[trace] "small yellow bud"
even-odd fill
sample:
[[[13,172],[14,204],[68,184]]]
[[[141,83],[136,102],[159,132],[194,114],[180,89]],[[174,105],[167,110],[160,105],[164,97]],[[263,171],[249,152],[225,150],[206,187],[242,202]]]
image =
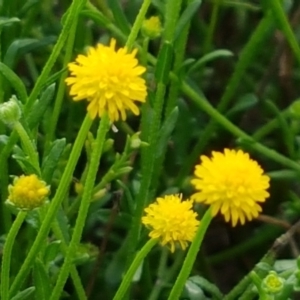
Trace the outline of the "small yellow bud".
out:
[[[263,281],[263,286],[264,290],[270,294],[276,294],[282,291],[282,290],[284,286],[284,279],[278,276],[278,274],[274,271],[270,271],[266,278]]]
[[[5,125],[12,126],[14,125],[14,123],[18,122],[21,117],[21,109],[18,103],[18,99],[13,95],[8,101],[1,104],[0,107],[0,119]]]
[[[155,16],[153,16],[148,19],[144,20],[143,24],[141,29],[144,36],[149,38],[150,39],[154,39],[160,36],[161,34],[162,29],[161,24],[159,17]]]
[[[23,175],[14,179],[13,184],[8,186],[9,195],[7,201],[7,203],[12,205],[20,209],[25,210],[31,210],[38,207],[42,206],[45,202],[46,198],[48,195],[50,190],[46,183],[38,178],[35,174],[27,176]]]
[[[75,182],[74,186],[75,190],[75,192],[79,195],[81,195],[83,192],[84,187],[82,183],[80,182]]]

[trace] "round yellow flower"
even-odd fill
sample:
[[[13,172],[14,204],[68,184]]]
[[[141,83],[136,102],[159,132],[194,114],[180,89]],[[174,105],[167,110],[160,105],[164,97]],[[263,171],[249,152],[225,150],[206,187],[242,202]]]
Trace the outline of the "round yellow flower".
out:
[[[8,190],[9,190],[9,194],[7,202],[15,206],[20,209],[29,210],[39,207],[43,205],[49,192],[49,188],[44,181],[39,180],[35,174],[27,176],[23,175],[14,179],[13,185],[9,185]]]
[[[98,115],[100,118],[106,111],[109,117],[112,122],[119,120],[120,116],[124,121],[126,118],[126,109],[132,111],[135,115],[139,115],[139,109],[133,101],[145,102],[147,94],[145,80],[140,76],[147,70],[143,67],[138,65],[138,61],[135,57],[137,50],[133,50],[132,53],[127,53],[127,48],[121,48],[115,51],[116,41],[112,39],[109,46],[99,44],[94,48],[89,48],[87,55],[78,55],[76,61],[68,64],[71,76],[66,79],[66,83],[71,86],[70,93],[74,101],[86,100],[90,102],[87,109],[92,119]]]
[[[149,236],[154,239],[159,239],[161,244],[170,246],[171,253],[175,251],[175,245],[179,243],[183,250],[187,247],[188,243],[192,241],[195,235],[199,222],[196,218],[197,214],[192,210],[193,204],[192,200],[182,201],[182,195],[165,195],[167,196],[157,198],[155,203],[149,205],[145,210],[146,215],[142,219],[142,223],[151,229]]]
[[[224,153],[218,152],[212,152],[212,159],[205,156],[201,156],[201,164],[196,166],[194,175],[197,177],[191,181],[199,192],[195,193],[192,197],[196,202],[200,202],[211,205],[213,217],[220,211],[224,216],[227,223],[231,220],[233,226],[235,226],[239,220],[243,225],[247,219],[250,220],[257,217],[262,209],[258,202],[264,202],[269,197],[269,193],[265,190],[269,188],[269,177],[263,174],[263,170],[256,161],[250,159],[249,155],[240,150],[237,151],[233,150],[225,149]]]

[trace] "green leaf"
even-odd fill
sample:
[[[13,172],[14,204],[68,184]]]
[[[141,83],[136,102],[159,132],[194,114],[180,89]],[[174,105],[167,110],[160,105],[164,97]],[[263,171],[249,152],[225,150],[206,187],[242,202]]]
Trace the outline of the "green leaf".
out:
[[[216,285],[213,284],[204,278],[200,276],[193,276],[188,279],[187,283],[193,283],[204,291],[214,296],[214,299],[218,299],[222,300],[224,298],[222,294]]]
[[[96,23],[104,27],[106,27],[110,25],[110,21],[107,19],[101,14],[96,11],[86,10],[82,10],[80,14],[87,17],[89,19],[91,19]]]
[[[165,84],[167,83],[169,79],[169,75],[171,67],[173,55],[173,47],[169,42],[165,42],[159,52],[156,65],[155,72],[155,77],[157,81],[157,82],[161,82]]]
[[[21,300],[32,299],[32,297],[31,297],[33,294],[35,290],[35,287],[30,287],[18,293],[17,295],[10,299],[11,300]]]
[[[243,95],[229,111],[227,111],[226,115],[228,118],[235,114],[237,114],[247,110],[253,107],[258,103],[258,99],[256,95],[252,94],[245,94],[247,95]]]
[[[9,137],[6,135],[0,135],[0,145],[3,144],[1,145],[6,145],[8,141]]]
[[[4,17],[0,17],[0,29],[5,26],[7,26],[11,25],[11,24],[16,22],[20,22],[20,19],[15,17],[10,18]]]
[[[131,192],[127,184],[124,183],[120,180],[116,180],[117,184],[123,189],[125,196],[124,202],[122,198],[122,205],[124,205],[125,203],[126,206],[124,210],[124,211],[128,211],[131,215],[132,214],[134,213],[135,203]]]
[[[56,169],[62,154],[66,146],[66,140],[64,137],[63,139],[55,140],[52,144],[48,154],[45,158],[42,164],[42,177],[46,182],[50,183],[52,180],[53,174]]]
[[[5,55],[3,61],[6,65],[13,69],[17,61],[17,57],[25,54],[32,51],[32,50],[40,48],[53,43],[56,41],[56,37],[52,36],[48,36],[40,40],[34,39],[18,39],[13,42],[9,47],[7,50]]]
[[[41,95],[40,99],[36,101],[31,109],[27,118],[27,122],[30,129],[34,128],[38,125],[50,103],[54,96],[55,90],[55,84],[53,83],[45,89],[43,93]]]
[[[26,89],[21,79],[7,66],[4,63],[0,62],[0,73],[8,80],[11,85],[15,90],[17,94],[19,99],[22,103],[26,103],[27,99],[28,98]]]
[[[121,1],[117,0],[111,0],[107,2],[110,7],[114,17],[114,19],[118,28],[120,28],[123,33],[127,35],[130,33],[130,26],[128,21],[124,13],[124,10],[121,5]]]
[[[44,262],[46,265],[54,261],[57,256],[60,252],[60,249],[61,241],[56,240],[47,245],[46,249],[45,250],[43,258]]]
[[[50,76],[48,78],[43,84],[42,86],[43,88],[51,85],[57,81],[61,76],[62,74],[68,70],[68,68],[66,67],[64,68]]]
[[[190,22],[193,16],[198,10],[202,2],[202,0],[195,0],[190,2],[180,17],[177,25],[175,31],[174,40],[176,40],[188,22]]]
[[[160,134],[155,155],[156,158],[160,157],[164,152],[165,146],[168,142],[170,136],[175,127],[177,121],[178,115],[178,107],[175,107],[172,111],[168,117],[165,121],[160,131]]]
[[[229,57],[234,55],[233,52],[230,51],[225,49],[219,49],[214,51],[213,51],[205,55],[195,62],[188,71],[188,73],[190,73],[194,72],[201,67],[207,63],[216,59],[225,57]]]
[[[47,271],[44,266],[40,259],[36,259],[35,262],[33,269],[33,278],[36,290],[35,291],[35,299],[38,300],[42,299],[45,300],[49,299],[52,290],[50,284],[50,280]]]

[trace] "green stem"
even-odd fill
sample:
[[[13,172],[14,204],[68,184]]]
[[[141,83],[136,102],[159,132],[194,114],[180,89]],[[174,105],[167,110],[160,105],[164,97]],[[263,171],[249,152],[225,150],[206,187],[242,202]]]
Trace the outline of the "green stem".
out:
[[[174,39],[175,34],[175,30],[178,20],[181,8],[182,2],[182,0],[175,0],[177,1],[171,0],[167,0],[165,6],[165,24],[163,34],[164,41],[172,44]]]
[[[168,75],[171,70],[171,60],[173,53],[173,44],[172,46],[177,21],[181,6],[181,1],[168,0],[166,4],[166,9],[164,39],[162,43],[159,55],[161,62],[156,65],[155,75],[157,80],[157,84],[153,107],[153,112],[150,125],[147,121],[145,113],[147,113],[146,107],[150,104],[143,105],[141,125],[142,129],[142,137],[149,142],[149,147],[142,152],[142,179],[141,184],[136,201],[136,208],[129,233],[129,242],[127,260],[127,266],[130,264],[134,256],[135,250],[139,239],[141,228],[141,219],[145,205],[151,199],[148,199],[152,176],[154,168],[155,155],[161,122],[163,109],[165,98],[166,86],[168,79]]]
[[[129,52],[131,50],[138,35],[140,29],[145,18],[145,16],[151,3],[151,0],[144,0],[142,3],[142,5],[138,14],[132,27],[129,35],[127,39],[126,45],[125,45]]]
[[[71,266],[70,272],[73,283],[74,288],[76,291],[79,300],[87,300],[87,295],[86,297],[85,291],[82,285],[82,283],[75,266]],[[57,221],[58,220],[55,220],[52,225],[52,229],[56,238],[57,239],[61,241],[61,244],[60,244],[63,255],[66,257],[68,248],[64,237]]]
[[[12,250],[15,239],[23,222],[24,221],[27,214],[28,213],[24,211],[20,211],[17,215],[17,216],[9,232],[8,233],[4,246],[2,259],[1,280],[1,299],[4,300],[10,300],[9,293],[10,270],[11,254]]]
[[[298,61],[299,65],[300,63],[300,49],[299,44],[295,36],[287,18],[282,6],[282,1],[280,0],[268,0],[266,1],[268,4],[270,9],[277,19],[281,28],[282,29],[289,44],[294,53],[295,56]]]
[[[225,117],[214,108],[207,100],[203,98],[195,91],[188,85],[184,82],[182,85],[182,91],[189,97],[205,112],[212,117],[212,119],[221,125],[230,132],[237,137],[241,138],[245,142],[253,149],[259,152],[277,162],[283,165],[293,169],[300,172],[300,164],[280,154],[274,150],[270,150],[270,149],[257,142],[250,136],[243,131],[232,123]]]
[[[262,47],[262,45],[267,39],[267,37],[271,32],[273,28],[273,17],[268,15],[260,22],[255,31],[250,38],[249,41],[243,49],[240,55],[233,74],[230,78],[228,83],[217,107],[218,112],[224,112],[229,105],[238,88],[246,70],[252,63]],[[199,155],[203,150],[212,136],[213,136],[216,129],[216,123],[214,119],[208,123],[199,139],[192,152],[188,157],[176,179],[177,184],[181,183],[183,180],[191,170],[193,166]]]
[[[211,221],[213,218],[211,214],[211,207],[205,213],[201,220],[200,224],[197,231],[183,264],[180,272],[172,289],[168,299],[171,300],[175,300],[179,299],[187,279],[191,271],[201,245],[205,234]]]
[[[69,9],[66,13],[65,18],[64,25],[61,32],[48,60],[47,61],[31,93],[25,106],[25,115],[29,111],[33,104],[36,100],[45,82],[48,78],[52,68],[54,65],[58,57],[61,53],[63,47],[69,35],[73,24],[77,19],[81,9],[87,1],[85,0],[74,0],[71,5]]]
[[[126,293],[132,281],[132,279],[136,271],[141,264],[142,260],[146,257],[151,250],[157,243],[158,241],[155,239],[150,239],[137,254],[130,267],[126,273],[122,281],[120,286],[117,291],[113,299],[114,300],[123,300]]]
[[[54,138],[54,134],[57,124],[59,116],[61,112],[61,110],[62,102],[64,98],[65,88],[66,88],[65,79],[67,75],[67,72],[63,72],[61,75],[59,83],[58,89],[52,114],[50,122],[50,126],[48,131],[46,135],[46,149]],[[66,50],[63,63],[63,69],[67,67],[67,65],[71,58],[72,54],[75,37],[77,25],[78,18],[76,18],[72,24],[69,34],[68,41],[66,46]]]
[[[249,299],[253,299],[252,294],[253,296],[253,289],[251,283],[251,279],[248,273],[227,295],[224,296],[224,300],[232,300],[241,299],[243,298],[244,300]],[[259,263],[265,263],[271,265],[269,266],[273,266],[274,263],[276,258],[276,253],[275,255],[274,251],[270,250],[260,261]],[[257,273],[262,277],[266,276],[267,272],[259,267],[258,263],[252,271]],[[250,287],[249,292],[245,290]]]
[[[19,290],[29,271],[40,248],[48,234],[50,226],[62,201],[67,193],[72,176],[87,135],[88,132],[92,124],[92,121],[88,115],[87,115],[83,122],[81,127],[79,131],[63,174],[55,195],[51,202],[51,203],[45,218],[39,230],[35,240],[30,250],[25,259],[25,260],[14,281],[10,291],[10,295],[14,296],[17,291]]]
[[[163,274],[163,277],[157,279],[157,282],[152,289],[151,293],[148,299],[149,300],[156,300],[158,299],[162,289],[169,284],[172,279],[174,278],[183,262],[185,252],[183,251],[179,252],[177,252],[177,257],[176,255],[175,261],[169,270]]]
[[[142,157],[142,179],[141,184],[136,200],[136,208],[132,220],[131,228],[129,234],[130,238],[128,248],[127,265],[128,267],[133,258],[137,244],[139,239],[141,228],[141,220],[144,208],[146,204],[149,199],[148,198],[154,164],[155,157],[154,156],[157,143],[157,137],[158,137],[164,100],[165,90],[165,85],[162,83],[158,83],[157,88],[154,106],[154,115],[152,120],[151,125],[149,136],[149,147],[145,151]]]
[[[25,152],[29,157],[29,159],[32,165],[37,173],[38,176],[41,176],[40,172],[40,168],[39,163],[38,154],[36,150],[32,141],[24,128],[20,122],[16,122],[14,125],[14,128],[18,134],[22,142]]]
[[[216,0],[213,4],[213,9],[209,25],[208,32],[206,36],[206,37],[203,48],[203,53],[205,54],[210,51],[214,33],[217,24],[218,18],[218,14],[220,6],[220,4],[222,0]]]
[[[109,129],[110,122],[109,118],[106,113],[102,118],[98,130],[97,135],[93,149],[91,157],[91,161],[89,165],[88,171],[78,215],[74,229],[73,235],[68,248],[67,254],[65,257],[63,266],[62,266],[55,286],[51,295],[50,300],[56,300],[60,298],[64,285],[68,277],[74,256],[78,247],[87,216],[88,210],[91,200],[93,189],[99,165],[100,159],[105,141],[106,134]]]

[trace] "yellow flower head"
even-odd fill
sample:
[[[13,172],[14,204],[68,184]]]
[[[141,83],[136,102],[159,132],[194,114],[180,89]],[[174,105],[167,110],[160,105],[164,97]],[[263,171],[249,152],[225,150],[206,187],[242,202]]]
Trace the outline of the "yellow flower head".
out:
[[[124,121],[126,118],[126,109],[131,110],[135,115],[139,115],[139,109],[133,101],[145,102],[147,94],[145,80],[140,76],[147,70],[143,67],[138,65],[138,61],[135,57],[137,50],[135,50],[131,53],[127,53],[127,48],[121,48],[115,51],[116,41],[112,39],[109,46],[99,44],[94,48],[89,48],[87,55],[78,55],[76,61],[68,64],[71,76],[66,79],[66,83],[71,86],[70,93],[74,101],[86,100],[90,102],[87,109],[92,119],[98,115],[100,118],[106,111],[109,117],[112,122],[119,120],[120,116]]]
[[[171,252],[174,252],[176,243],[179,243],[183,250],[185,249],[190,241],[192,241],[196,232],[199,222],[196,218],[197,214],[192,210],[193,204],[192,200],[182,201],[182,195],[168,195],[166,196],[157,198],[155,203],[149,205],[145,210],[146,215],[142,219],[142,223],[151,229],[149,236],[154,239],[159,239],[161,244],[164,245],[168,244],[170,246]]]
[[[39,207],[43,205],[49,192],[49,188],[44,181],[39,180],[35,174],[27,176],[23,175],[14,179],[13,185],[9,185],[8,190],[9,190],[9,194],[7,202],[15,206],[20,209],[29,210]]]
[[[205,156],[201,156],[201,164],[196,166],[194,175],[197,177],[191,181],[199,192],[195,193],[192,197],[196,202],[200,202],[211,205],[213,217],[220,211],[224,216],[227,223],[231,221],[234,227],[239,220],[243,225],[246,219],[251,220],[257,217],[262,208],[258,203],[265,201],[269,194],[266,190],[269,186],[269,176],[263,175],[263,171],[256,161],[250,159],[249,155],[240,150],[237,151],[233,150],[225,149],[224,153],[216,152],[212,152],[212,159]]]

